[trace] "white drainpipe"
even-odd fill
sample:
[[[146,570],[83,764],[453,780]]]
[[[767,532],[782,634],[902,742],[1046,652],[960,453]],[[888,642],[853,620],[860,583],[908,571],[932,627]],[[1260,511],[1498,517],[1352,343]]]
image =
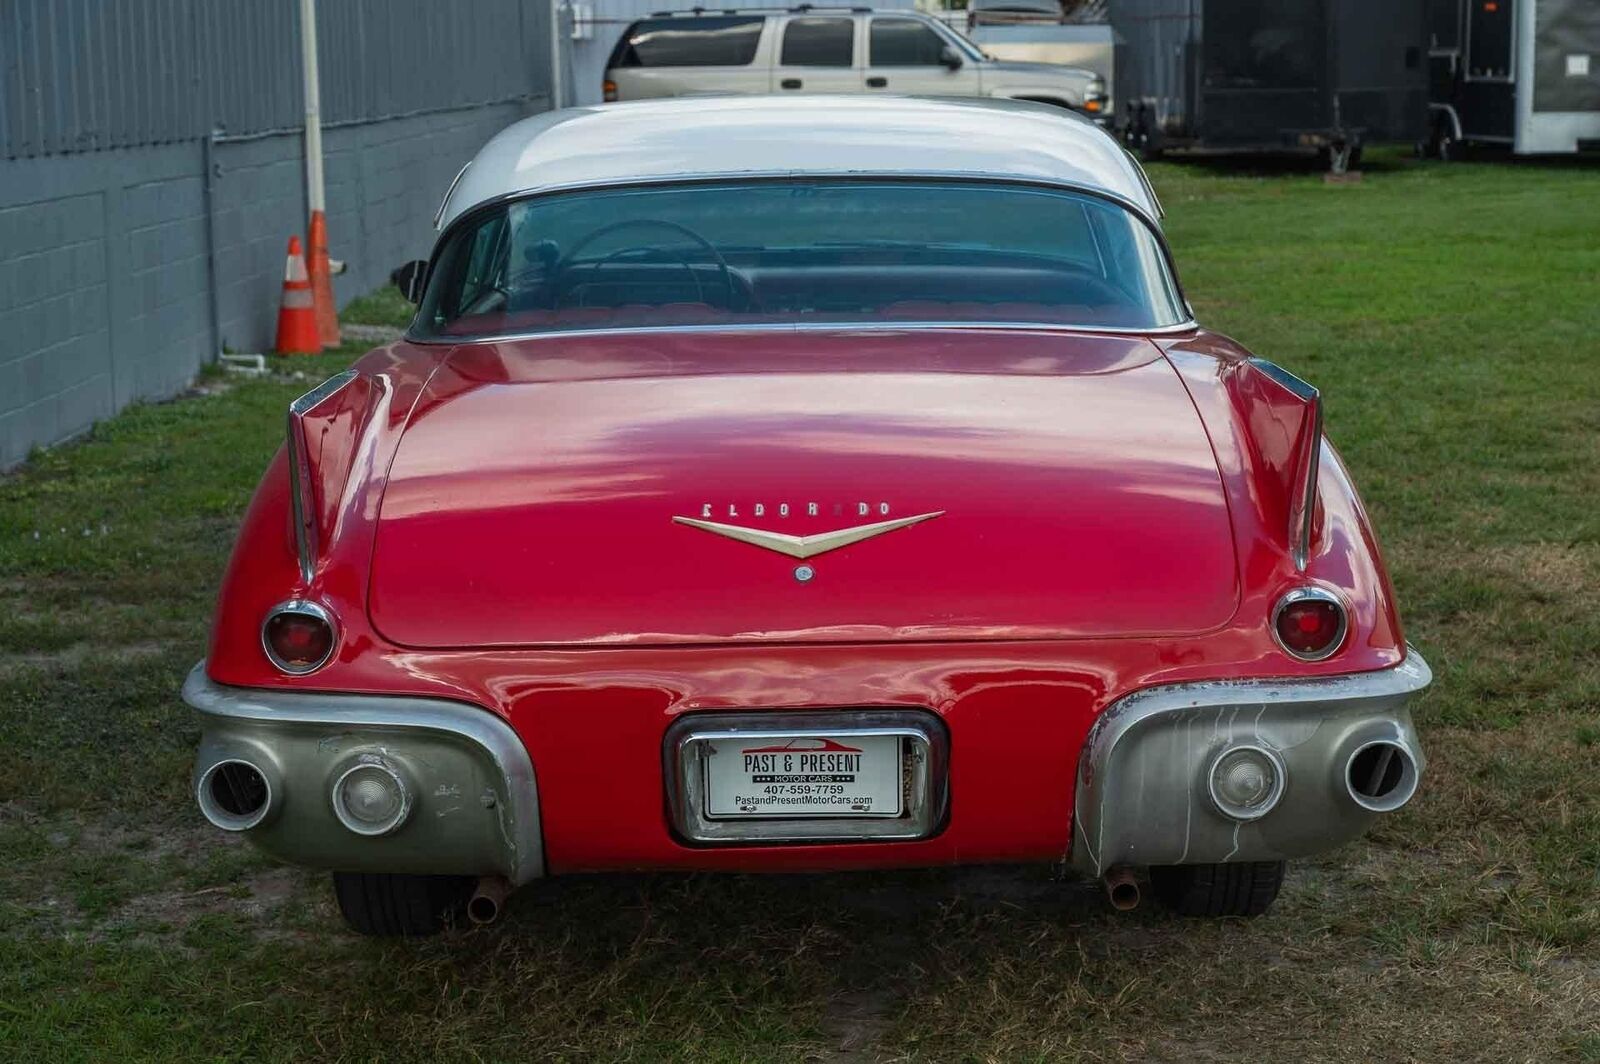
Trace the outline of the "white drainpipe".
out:
[[[305,108],[305,140],[307,197],[310,212],[325,211],[325,195],[320,113],[319,75],[316,30],[315,0],[300,0],[300,26]]]

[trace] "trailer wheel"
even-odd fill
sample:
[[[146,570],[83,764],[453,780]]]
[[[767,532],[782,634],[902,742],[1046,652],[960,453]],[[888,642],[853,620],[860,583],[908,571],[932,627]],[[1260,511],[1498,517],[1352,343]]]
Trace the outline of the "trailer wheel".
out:
[[[1427,143],[1426,156],[1444,162],[1452,161],[1459,158],[1459,146],[1452,134],[1451,125],[1447,116],[1441,114],[1435,116]]]

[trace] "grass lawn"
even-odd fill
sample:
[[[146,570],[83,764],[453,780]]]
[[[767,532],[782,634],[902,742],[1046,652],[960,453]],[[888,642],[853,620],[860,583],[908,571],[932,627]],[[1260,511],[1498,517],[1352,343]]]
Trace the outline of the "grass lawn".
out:
[[[1438,677],[1416,710],[1431,766],[1421,797],[1362,841],[1324,859],[1295,864],[1278,907],[1256,922],[1186,922],[1154,909],[1110,914],[1095,886],[1036,867],[814,877],[582,876],[518,893],[501,924],[417,943],[370,942],[343,932],[324,876],[274,865],[204,824],[185,794],[196,728],[176,695],[184,672],[201,656],[213,598],[238,517],[282,432],[285,403],[358,352],[275,362],[264,380],[208,374],[181,400],[134,408],[0,483],[0,1059],[671,1059],[1254,1060],[1600,1060],[1600,176],[1594,165],[1426,164],[1379,153],[1362,184],[1326,187],[1316,173],[1163,165],[1152,170],[1197,315],[1323,388],[1329,432],[1355,473],[1384,541],[1408,629]],[[379,296],[352,315],[382,321],[398,309]]]

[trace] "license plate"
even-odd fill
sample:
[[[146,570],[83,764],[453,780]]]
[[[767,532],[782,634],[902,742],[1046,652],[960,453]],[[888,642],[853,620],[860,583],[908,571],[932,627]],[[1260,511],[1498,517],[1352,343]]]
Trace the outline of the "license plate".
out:
[[[818,817],[896,817],[902,813],[903,782],[902,737],[898,735],[811,734],[720,738],[705,750],[706,816],[711,819]]]

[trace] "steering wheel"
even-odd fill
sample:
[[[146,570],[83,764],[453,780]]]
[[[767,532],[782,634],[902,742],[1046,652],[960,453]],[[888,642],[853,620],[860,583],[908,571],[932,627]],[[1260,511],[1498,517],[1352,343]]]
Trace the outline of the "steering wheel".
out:
[[[733,309],[738,290],[726,259],[707,239],[688,227],[678,223],[659,219],[637,218],[608,224],[592,230],[577,241],[556,264],[555,273],[558,278],[571,268],[579,253],[603,236],[628,228],[651,227],[669,230],[687,238],[706,252],[714,259],[727,292],[728,309]],[[626,248],[607,256],[596,264],[596,269],[611,261],[624,251],[639,250],[635,248]],[[695,276],[697,294],[704,302],[704,292]],[[693,266],[686,259],[678,259],[693,274]],[[563,300],[559,287],[555,301],[558,308]]]

